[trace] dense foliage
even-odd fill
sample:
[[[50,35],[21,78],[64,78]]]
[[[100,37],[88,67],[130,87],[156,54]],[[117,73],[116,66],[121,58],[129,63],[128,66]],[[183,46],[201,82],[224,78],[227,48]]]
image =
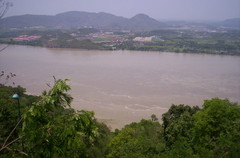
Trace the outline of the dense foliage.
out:
[[[130,125],[126,125],[123,129],[119,131],[115,131],[115,135],[111,141],[109,145],[109,149],[110,151],[107,156],[109,158],[137,158],[154,157],[160,154],[165,148],[165,144],[163,138],[162,128],[159,122],[157,122],[149,120],[142,120],[138,123],[131,123]]]
[[[21,130],[20,125],[16,126],[19,120],[18,111],[18,104],[17,100],[13,99],[12,95],[16,93],[20,96],[20,105],[21,113],[25,113],[27,108],[31,106],[33,102],[38,101],[40,97],[25,94],[25,89],[21,87],[13,87],[3,86],[4,85],[0,86],[0,145],[2,148],[4,143],[5,144],[17,139]],[[18,143],[20,142],[18,141],[13,144],[9,144],[12,146],[4,150],[0,151],[0,157],[12,157],[9,155],[11,155],[16,151],[13,149],[18,149],[22,143]],[[5,142],[8,138],[9,140],[10,141],[6,142]],[[15,127],[17,128],[13,131],[12,131]],[[13,133],[10,135],[11,131]]]
[[[193,107],[182,105],[172,105],[168,112],[162,115],[162,127],[158,122],[154,122],[149,120],[143,120],[138,123],[133,123],[126,126],[120,131],[116,131],[114,136],[110,143],[110,153],[106,156],[110,158],[114,157],[133,158],[133,157],[150,158],[154,157],[159,158],[171,158],[173,157],[190,158],[194,157],[199,158],[217,158],[221,157],[228,158],[236,158],[240,156],[240,106],[227,100],[223,100],[216,98],[205,101],[202,110],[198,107]]]
[[[174,157],[185,158],[238,158],[240,155],[240,106],[225,99],[214,98],[210,100],[205,100],[202,108],[193,106],[179,105],[172,105],[168,111],[162,115],[162,123],[159,122],[157,116],[153,114],[149,120],[143,120],[129,124],[120,130],[118,129],[111,133],[106,125],[97,121],[94,116],[93,112],[81,110],[82,111],[76,111],[70,107],[72,99],[67,92],[71,88],[65,83],[69,80],[55,80],[55,83],[49,91],[44,91],[40,97],[25,95],[25,89],[18,87],[15,88],[6,86],[1,86],[0,91],[0,157],[46,157],[59,158],[63,157],[110,158],[170,158]],[[21,112],[21,120],[18,116],[17,105],[17,101],[11,98],[14,93],[20,94]]]
[[[14,108],[14,101],[11,97],[15,89],[17,89],[22,99],[24,90],[19,87],[17,88],[5,87],[1,88],[1,110],[0,116],[1,122],[0,130],[5,132],[1,132],[1,146],[0,153],[1,157],[10,157],[14,156],[19,157],[23,156],[30,157],[88,157],[93,154],[92,151],[98,152],[100,156],[102,151],[94,149],[95,144],[102,146],[102,142],[98,142],[102,139],[107,139],[106,133],[110,132],[105,126],[100,123],[98,123],[94,117],[94,113],[89,111],[76,111],[70,108],[70,104],[72,100],[71,96],[65,92],[71,89],[66,83],[67,80],[55,80],[55,83],[51,90],[43,92],[41,96],[34,99],[35,102],[28,106],[28,102],[21,100],[21,107],[22,127],[18,124],[19,119],[17,115],[17,102]],[[100,135],[102,138],[97,139]],[[28,101],[32,101],[31,97]],[[17,125],[17,129],[13,128]],[[12,128],[15,131],[12,133]]]

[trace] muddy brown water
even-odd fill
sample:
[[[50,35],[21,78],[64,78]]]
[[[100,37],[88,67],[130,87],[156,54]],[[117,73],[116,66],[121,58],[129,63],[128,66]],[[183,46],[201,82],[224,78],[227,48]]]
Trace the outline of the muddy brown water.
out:
[[[53,84],[53,75],[57,78],[71,78],[70,84],[72,88],[70,92],[74,99],[72,107],[76,109],[80,109],[93,110],[98,119],[107,123],[113,129],[122,127],[126,124],[134,121],[138,121],[143,118],[149,119],[152,114],[156,114],[160,119],[162,114],[173,104],[202,105],[204,99],[214,98],[212,97],[228,98],[232,101],[236,102],[240,102],[240,56],[217,55],[156,52],[132,51],[108,51],[86,50],[62,49],[53,49],[25,46],[10,46],[0,53],[0,69],[8,72],[12,72],[17,75],[13,80],[18,84],[26,88],[28,93],[38,95],[40,95],[42,90],[48,89],[47,83]]]

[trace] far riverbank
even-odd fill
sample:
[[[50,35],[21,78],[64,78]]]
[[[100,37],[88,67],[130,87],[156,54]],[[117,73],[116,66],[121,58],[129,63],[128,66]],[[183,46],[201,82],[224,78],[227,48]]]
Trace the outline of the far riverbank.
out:
[[[68,48],[75,49],[98,50],[123,50],[146,51],[172,52],[181,53],[215,54],[224,55],[240,55],[240,30],[219,30],[209,31],[177,30],[159,30],[138,32],[126,31],[106,31],[89,28],[80,28],[82,29],[68,30],[43,30],[39,29],[15,30],[16,31],[10,30],[0,31],[0,43],[5,44],[27,45],[34,46],[39,46],[49,48]]]

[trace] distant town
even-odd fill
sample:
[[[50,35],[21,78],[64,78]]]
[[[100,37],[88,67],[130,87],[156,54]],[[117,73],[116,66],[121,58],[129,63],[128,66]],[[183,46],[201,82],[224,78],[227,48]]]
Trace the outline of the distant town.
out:
[[[1,31],[0,36],[0,43],[5,44],[13,44],[24,45],[39,46],[53,48],[73,48],[88,49],[111,50],[133,50],[156,51],[183,52],[200,53],[223,54],[240,55],[240,30],[210,29],[172,29],[166,29],[150,31],[135,32],[127,30],[117,31],[107,31],[90,28],[81,28],[74,30],[62,30],[58,29],[54,30],[36,29]]]

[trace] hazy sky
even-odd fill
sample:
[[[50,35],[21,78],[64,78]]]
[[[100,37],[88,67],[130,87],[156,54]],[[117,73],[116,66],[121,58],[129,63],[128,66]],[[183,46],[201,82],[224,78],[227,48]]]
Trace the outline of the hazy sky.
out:
[[[6,16],[18,15],[29,14],[35,14],[54,15],[58,13],[69,11],[76,11],[99,12],[104,12],[111,13],[115,15],[126,17],[130,18],[139,13],[143,13],[148,15],[156,19],[175,20],[223,20],[229,18],[233,18],[240,17],[240,0],[8,0],[13,2],[14,7],[11,7]]]

